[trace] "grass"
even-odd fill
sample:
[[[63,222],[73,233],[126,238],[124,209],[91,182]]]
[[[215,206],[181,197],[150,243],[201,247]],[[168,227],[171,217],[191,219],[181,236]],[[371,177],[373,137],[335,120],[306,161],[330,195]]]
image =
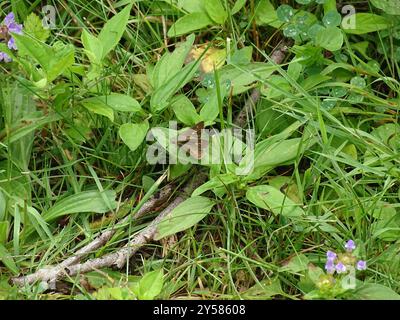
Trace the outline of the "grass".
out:
[[[87,244],[101,231],[110,230],[118,219],[132,211],[149,189],[143,181],[154,181],[169,170],[167,166],[146,164],[144,147],[131,153],[118,136],[118,127],[124,123],[144,120],[140,116],[129,113],[119,113],[112,124],[107,118],[86,111],[77,103],[87,95],[108,86],[112,91],[134,96],[147,111],[152,93],[144,79],[148,64],[154,64],[182,38],[166,38],[167,29],[179,18],[165,1],[141,1],[134,4],[128,25],[119,44],[114,50],[96,82],[62,79],[71,89],[56,99],[51,94],[16,102],[14,93],[4,88],[12,88],[18,82],[25,91],[33,90],[22,79],[22,74],[11,73],[5,64],[0,64],[2,89],[0,129],[5,128],[6,135],[0,141],[0,189],[8,202],[2,221],[7,221],[8,233],[2,244],[8,250],[18,271],[4,261],[0,266],[0,297],[23,299],[90,299],[108,297],[101,288],[128,287],[153,270],[164,270],[164,285],[157,298],[170,299],[303,299],[313,286],[308,268],[296,268],[292,262],[304,254],[309,263],[324,269],[326,250],[342,250],[345,241],[354,238],[369,268],[356,277],[364,283],[382,285],[400,293],[399,227],[392,224],[399,216],[399,146],[397,132],[399,102],[398,61],[394,57],[396,38],[389,36],[389,47],[380,32],[359,36],[346,34],[342,50],[349,58],[347,64],[353,68],[326,80],[303,81],[312,75],[312,66],[302,69],[299,74],[287,67],[294,57],[294,48],[276,72],[288,85],[281,85],[269,77],[259,79],[258,83],[275,89],[275,95],[266,93],[258,104],[250,126],[256,128],[256,143],[278,135],[296,122],[301,123],[284,138],[302,138],[302,144],[307,145],[307,137],[313,137],[314,144],[304,150],[299,149],[295,158],[272,168],[247,185],[231,184],[225,186],[225,196],[219,197],[210,191],[205,194],[216,203],[209,215],[191,228],[159,241],[153,241],[140,250],[122,271],[108,269],[64,280],[54,292],[36,284],[18,290],[7,286],[10,277],[19,273],[28,274],[42,267],[59,263]],[[281,30],[256,23],[254,11],[258,1],[249,0],[239,14],[230,14],[223,26],[213,25],[196,32],[196,43],[209,43],[216,47],[229,37],[231,48],[253,46],[253,60],[268,62],[270,53],[283,38]],[[89,61],[83,50],[80,35],[83,27],[97,35],[104,24],[129,1],[52,1],[57,8],[57,26],[47,43],[52,44],[59,40],[76,46],[76,64],[87,66]],[[67,215],[44,228],[36,227],[42,221],[31,217],[27,207],[34,208],[39,216],[65,197],[86,190],[116,190],[117,208],[101,214],[91,212]],[[300,204],[305,215],[296,221],[260,208],[246,198],[247,188],[267,184],[274,185],[289,198]],[[20,115],[32,111],[48,110],[63,113],[68,107],[70,112],[60,120],[44,124],[15,142],[11,141],[7,128],[12,128]],[[131,224],[104,247],[91,255],[95,258],[114,251],[147,225],[157,214],[153,213]],[[217,91],[219,112],[215,127],[231,125],[231,115],[223,110],[223,105],[237,115],[251,91],[223,100]],[[340,96],[334,109],[321,107],[327,89],[344,88],[364,97],[358,104],[348,104],[349,95]],[[383,53],[370,53],[380,67],[377,73],[366,68],[366,59],[353,47],[360,40],[370,41],[370,46],[382,44]],[[24,4],[27,12],[40,13],[41,1],[3,1],[0,12],[7,13],[14,6]],[[173,180],[176,186],[171,199],[180,194],[182,186],[200,170],[209,172],[196,166],[187,173]],[[175,116],[170,109],[161,114],[148,116],[151,126],[166,126]],[[198,82],[193,81],[180,91],[193,101],[197,101]],[[365,76],[367,83],[364,88],[354,88],[346,79],[348,74]],[[376,129],[387,124],[397,125],[386,135]],[[386,209],[396,214],[377,225],[380,215],[388,215]],[[357,2],[358,10],[370,12],[366,2]],[[351,299],[352,290],[335,297]],[[395,236],[387,238],[380,236],[390,229]],[[305,8],[311,12],[321,11],[315,6]],[[22,6],[15,12],[23,16]],[[22,201],[19,206],[13,205],[14,201]],[[333,57],[328,57],[332,64],[336,63]],[[322,294],[320,298],[333,298]],[[278,282],[282,289],[273,285]]]

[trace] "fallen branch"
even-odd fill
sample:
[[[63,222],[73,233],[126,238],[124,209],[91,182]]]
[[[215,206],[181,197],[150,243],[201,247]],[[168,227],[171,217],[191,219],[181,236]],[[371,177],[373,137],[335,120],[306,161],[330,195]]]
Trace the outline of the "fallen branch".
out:
[[[146,214],[150,212],[167,201],[172,193],[173,189],[173,185],[170,184],[165,187],[158,193],[151,198],[145,203],[132,218],[129,214],[123,219],[113,226],[111,230],[104,231],[101,235],[96,238],[86,246],[77,251],[75,255],[67,259],[59,265],[66,267],[78,263],[82,257],[91,253],[103,246],[114,236],[118,229],[125,225],[129,223],[130,220],[136,220]]]
[[[157,228],[158,223],[171,212],[177,206],[190,196],[193,190],[204,182],[205,178],[202,176],[193,183],[191,183],[184,188],[182,195],[179,196],[171,203],[144,229],[137,234],[126,245],[115,252],[104,255],[103,257],[91,259],[81,264],[77,264],[83,256],[103,246],[114,234],[116,230],[110,230],[105,232],[89,244],[77,252],[74,256],[67,259],[58,265],[51,267],[41,269],[32,274],[12,279],[12,283],[19,286],[27,284],[32,284],[39,281],[45,282],[49,284],[51,288],[55,288],[56,281],[65,277],[84,273],[102,268],[115,266],[121,268],[125,265],[131,256],[141,247],[154,238]],[[141,216],[145,210],[151,208],[150,204],[154,198],[148,201],[148,205],[142,207],[134,217]],[[118,224],[125,224],[129,221],[130,217],[127,217]],[[159,203],[161,197],[161,193],[156,202]],[[169,194],[165,189],[165,195]]]
[[[112,229],[103,232],[88,244],[80,249],[72,256],[55,266],[43,268],[30,275],[11,279],[15,285],[22,285],[25,283],[33,283],[39,280],[47,282],[49,279],[53,279],[59,272],[69,266],[79,263],[82,258],[92,253],[96,250],[104,246],[115,234],[121,227],[129,223],[130,219],[137,219],[152,211],[167,201],[171,195],[173,190],[173,185],[169,184],[152,197],[145,203],[143,205],[134,216],[128,215],[123,219],[114,225]]]
[[[245,126],[248,121],[248,115],[251,114],[257,103],[261,97],[261,93],[259,89],[255,88],[251,93],[244,106],[238,114],[234,120],[234,124],[242,128]],[[282,42],[277,48],[272,51],[270,59],[276,64],[280,64],[285,60],[286,54],[288,50],[288,46],[286,42]]]
[[[153,239],[156,233],[159,222],[181,203],[187,198],[183,196],[179,196],[166,208],[143,230],[136,235],[134,237],[129,243],[115,252],[107,254],[100,258],[91,259],[84,263],[73,265],[67,268],[66,269],[68,275],[73,276],[82,273],[84,273],[101,268],[114,266],[118,268],[122,268],[133,254],[137,252],[142,246]]]

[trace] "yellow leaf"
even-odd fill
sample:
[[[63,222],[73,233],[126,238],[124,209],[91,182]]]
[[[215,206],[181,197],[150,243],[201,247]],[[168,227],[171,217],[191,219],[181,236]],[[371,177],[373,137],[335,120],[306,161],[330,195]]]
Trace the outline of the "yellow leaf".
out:
[[[226,49],[219,49],[211,47],[207,44],[197,46],[193,47],[188,56],[186,63],[190,63],[192,61],[196,61],[200,59],[201,60],[200,69],[203,74],[206,74],[212,72],[217,69],[219,69],[225,64],[226,58]]]

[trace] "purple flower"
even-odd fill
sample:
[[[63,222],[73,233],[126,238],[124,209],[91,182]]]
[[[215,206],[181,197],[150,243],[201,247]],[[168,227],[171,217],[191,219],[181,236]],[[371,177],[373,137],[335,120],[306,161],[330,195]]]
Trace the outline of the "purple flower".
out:
[[[337,255],[336,253],[331,251],[327,251],[326,256],[327,254],[327,259],[328,261],[332,261],[332,262],[336,259]]]
[[[22,34],[22,25],[15,22],[15,14],[11,12],[4,18],[2,26],[4,28],[5,26],[6,32],[5,39],[4,39],[7,43],[8,48],[11,50],[18,50],[15,40],[12,36],[12,33],[18,34]],[[10,62],[12,61],[11,57],[7,54],[3,52],[0,52],[0,62],[2,61],[6,62]]]
[[[12,50],[17,50],[17,45],[16,47],[15,39],[11,37],[8,42],[8,48]]]
[[[7,17],[5,17],[3,22],[7,27],[11,24],[15,22],[15,16],[13,12],[10,12],[10,13],[5,16]]]
[[[356,267],[358,271],[359,270],[362,271],[362,270],[366,270],[367,266],[366,261],[362,260],[359,260],[357,263]]]
[[[346,250],[349,252],[353,251],[356,247],[355,242],[352,240],[348,240],[345,245]]]
[[[3,23],[7,28],[9,33],[10,32],[18,34],[22,34],[22,25],[15,22],[15,18],[14,13],[10,12],[5,18],[3,22]]]
[[[22,25],[20,24],[14,23],[10,25],[8,29],[9,32],[18,34],[22,34]]]
[[[7,63],[12,61],[12,60],[6,53],[0,52],[0,62],[3,61]]]
[[[341,274],[339,273],[343,273],[347,271],[347,269],[345,265],[343,263],[339,262],[336,266],[335,268],[337,272],[337,273]]]
[[[335,272],[335,266],[333,260],[329,260],[329,258],[326,264],[325,263],[325,268],[327,272],[327,273],[332,274]]]

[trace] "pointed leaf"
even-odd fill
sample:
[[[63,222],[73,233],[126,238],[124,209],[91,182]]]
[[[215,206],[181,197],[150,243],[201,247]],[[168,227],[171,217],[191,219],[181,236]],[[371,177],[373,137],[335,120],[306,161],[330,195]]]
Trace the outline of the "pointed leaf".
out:
[[[174,209],[168,216],[161,220],[157,228],[155,240],[159,240],[165,237],[187,229],[191,227],[203,219],[211,210],[214,205],[213,201],[205,197],[197,196],[188,199],[183,202]]]
[[[133,4],[129,4],[120,12],[113,17],[105,24],[98,37],[99,41],[103,44],[103,51],[102,58],[104,58],[110,51],[114,49],[119,42],[125,30],[128,23],[129,18],[132,5]]]
[[[115,200],[116,196],[116,192],[112,190],[108,190],[103,192],[95,191],[84,191],[77,194],[72,195],[65,198],[56,202],[55,205],[43,214],[44,221],[48,222],[57,218],[68,214],[79,213],[104,213],[114,209],[117,207],[117,203]]]
[[[206,13],[197,12],[191,13],[184,16],[177,20],[170,28],[168,32],[168,37],[175,37],[195,31],[203,28],[214,23]]]
[[[246,194],[246,198],[251,202],[257,206],[264,209],[271,211],[276,215],[281,215],[288,217],[299,217],[305,214],[301,207],[289,198],[279,190],[271,186],[267,185],[261,185],[249,188]]]
[[[136,124],[127,123],[122,125],[119,130],[119,134],[124,143],[128,146],[131,151],[135,151],[142,143],[145,138],[149,128],[149,124],[146,120],[145,122]]]
[[[152,300],[158,296],[161,292],[164,283],[163,278],[164,275],[162,269],[160,270],[156,270],[145,274],[141,280],[139,282],[138,294],[138,298],[141,300]]]

